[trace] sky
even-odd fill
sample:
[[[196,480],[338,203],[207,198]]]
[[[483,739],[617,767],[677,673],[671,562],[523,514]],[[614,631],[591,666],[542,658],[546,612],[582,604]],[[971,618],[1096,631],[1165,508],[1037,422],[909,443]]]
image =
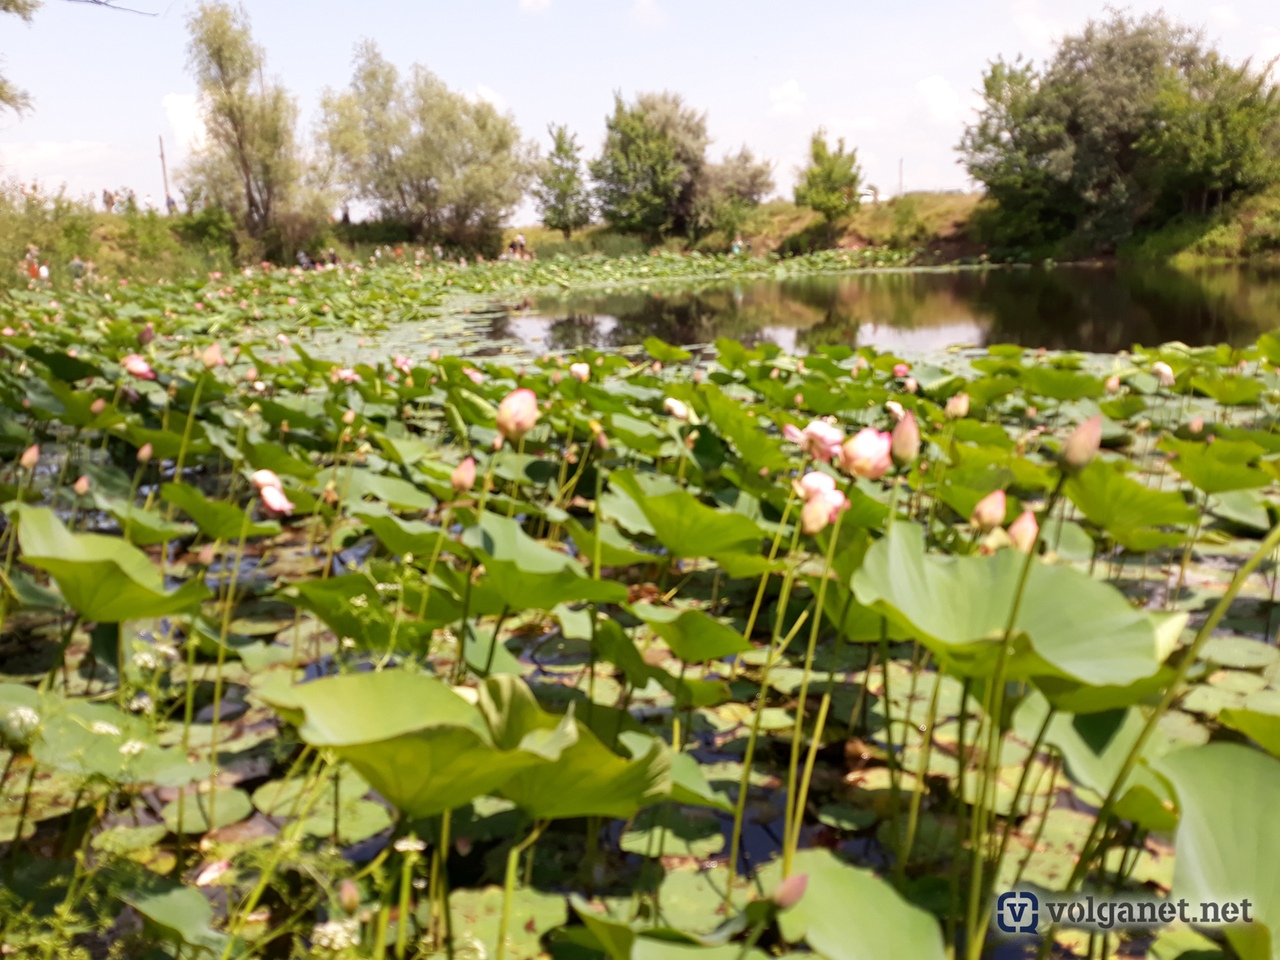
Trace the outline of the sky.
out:
[[[1106,13],[1103,0],[914,0],[899,5],[848,0],[586,0],[367,0],[245,1],[257,41],[267,50],[267,68],[298,97],[304,133],[313,127],[322,90],[348,84],[355,42],[373,38],[387,58],[402,68],[421,62],[452,87],[511,112],[527,137],[546,149],[548,123],[567,123],[591,156],[598,152],[614,96],[668,88],[707,113],[713,159],[744,144],[774,162],[778,191],[786,196],[818,126],[856,147],[868,181],[887,195],[905,190],[972,189],[953,151],[976,104],[983,71],[990,59],[1020,55],[1043,61],[1061,36]],[[93,196],[123,186],[163,199],[158,138],[163,137],[171,176],[201,133],[194,83],[186,69],[186,21],[197,0],[116,0],[154,17],[61,0],[46,0],[29,25],[10,15],[0,18],[0,71],[34,98],[34,109],[20,118],[0,114],[0,175]],[[1280,57],[1280,4],[1272,0],[1167,0],[1160,4],[1136,0],[1126,8],[1136,12],[1159,9],[1198,27],[1232,59]],[[533,217],[527,204],[514,218],[521,223]]]

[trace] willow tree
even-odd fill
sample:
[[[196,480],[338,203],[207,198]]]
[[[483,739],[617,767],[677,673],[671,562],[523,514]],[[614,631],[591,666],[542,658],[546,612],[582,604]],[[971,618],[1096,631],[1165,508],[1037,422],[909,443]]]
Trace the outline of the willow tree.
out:
[[[514,119],[483,100],[473,99],[453,90],[426,68],[415,64],[405,77],[382,56],[376,45],[368,39],[357,46],[352,81],[346,90],[324,92],[318,138],[329,156],[336,181],[350,198],[369,203],[382,221],[401,225],[420,238],[491,250],[500,242],[500,225],[521,200],[533,167],[533,149],[522,140]]]
[[[24,91],[16,87],[4,76],[0,74],[0,109],[9,109],[19,113],[30,106],[30,98]],[[39,4],[39,0],[0,0],[0,13],[16,14],[28,23]]]

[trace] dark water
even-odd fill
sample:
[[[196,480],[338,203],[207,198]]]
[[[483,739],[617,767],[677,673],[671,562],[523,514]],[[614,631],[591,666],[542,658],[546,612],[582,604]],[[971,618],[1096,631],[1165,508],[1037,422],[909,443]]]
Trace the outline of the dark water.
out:
[[[1061,267],[1049,268],[886,272],[822,276],[791,280],[760,280],[543,297],[503,311],[494,318],[493,336],[515,338],[534,350],[564,350],[587,345],[602,348],[636,345],[651,335],[673,343],[706,343],[725,336],[750,344],[768,341],[800,353],[821,344],[873,345],[886,349],[928,351],[956,344],[975,345],[1010,342],[1027,346],[1105,352],[1178,339],[1192,345],[1223,342],[1242,345],[1280,324],[1280,269],[1227,266],[1186,272],[1163,268]]]

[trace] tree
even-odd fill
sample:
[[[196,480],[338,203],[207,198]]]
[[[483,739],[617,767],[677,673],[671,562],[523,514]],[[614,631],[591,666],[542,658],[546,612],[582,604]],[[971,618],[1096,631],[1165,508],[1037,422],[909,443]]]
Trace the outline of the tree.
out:
[[[564,125],[548,127],[553,143],[552,151],[540,166],[533,192],[544,225],[551,229],[560,230],[567,241],[574,230],[586,226],[591,220],[591,200],[576,138]]]
[[[696,232],[718,230],[731,237],[745,226],[750,213],[774,188],[771,163],[757,159],[747,147],[742,146],[736,154],[727,154],[721,163],[706,165],[696,197],[694,222]]]
[[[247,13],[224,2],[203,2],[189,18],[188,64],[198,83],[208,144],[182,175],[187,190],[202,190],[207,201],[222,205],[237,216],[250,237],[264,241],[277,225],[282,210],[297,193],[301,182],[301,162],[294,134],[298,107],[281,84],[264,80],[265,53],[253,41]]]
[[[30,106],[30,98],[24,91],[16,87],[2,75],[0,75],[0,110],[7,109],[20,113]],[[28,23],[39,4],[39,0],[0,0],[0,13],[15,14]]]
[[[499,113],[490,103],[470,99],[448,88],[437,76],[418,64],[403,81],[396,67],[385,60],[371,40],[357,45],[353,78],[345,92],[325,91],[319,137],[331,160],[334,179],[354,198],[369,202],[384,221],[401,224],[421,238],[491,249],[500,244],[500,225],[522,198],[533,165],[531,147],[522,140],[513,117]]]
[[[606,121],[606,137],[601,157],[589,164],[596,183],[596,198],[604,219],[619,230],[642,234],[654,241],[675,228],[682,194],[688,181],[688,171],[677,155],[676,144],[671,135],[650,121],[642,107],[625,103],[616,93],[614,112]]]
[[[856,150],[846,150],[844,139],[838,139],[835,151],[831,150],[824,130],[820,129],[812,135],[810,150],[810,164],[800,173],[800,178],[794,189],[795,203],[808,207],[819,213],[829,225],[858,206],[862,172],[857,160]]]

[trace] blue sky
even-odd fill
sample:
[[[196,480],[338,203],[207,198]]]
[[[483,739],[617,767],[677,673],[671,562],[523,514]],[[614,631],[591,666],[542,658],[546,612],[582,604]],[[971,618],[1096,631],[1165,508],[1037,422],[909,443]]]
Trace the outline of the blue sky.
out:
[[[456,89],[490,100],[514,115],[526,136],[545,146],[548,122],[569,123],[589,152],[598,150],[613,94],[671,88],[708,113],[713,155],[746,145],[775,161],[778,186],[787,193],[812,130],[821,125],[859,148],[868,179],[886,192],[896,191],[901,158],[907,190],[968,187],[952,150],[972,109],[985,63],[998,55],[1046,57],[1056,38],[1104,12],[1102,0],[974,0],[968,3],[915,0],[900,4],[795,0],[789,4],[751,0],[412,0],[248,1],[255,34],[268,53],[268,68],[298,96],[304,129],[311,128],[322,88],[344,86],[349,77],[353,44],[364,35],[375,40],[389,59],[403,67],[419,61]],[[172,170],[198,128],[193,83],[185,69],[185,22],[194,0],[132,0],[132,6],[158,14],[148,18],[59,0],[47,0],[29,27],[11,16],[0,19],[0,49],[4,73],[34,96],[35,109],[20,119],[0,116],[0,174],[85,194],[123,185],[162,197],[156,137],[163,134]],[[1132,11],[1162,8],[1205,30],[1233,58],[1280,56],[1280,5],[1273,0],[1131,3]]]

